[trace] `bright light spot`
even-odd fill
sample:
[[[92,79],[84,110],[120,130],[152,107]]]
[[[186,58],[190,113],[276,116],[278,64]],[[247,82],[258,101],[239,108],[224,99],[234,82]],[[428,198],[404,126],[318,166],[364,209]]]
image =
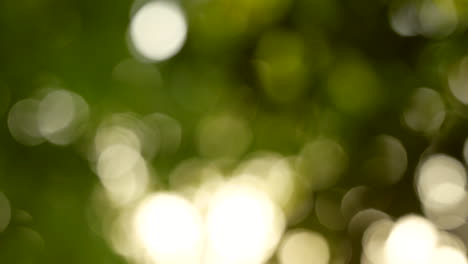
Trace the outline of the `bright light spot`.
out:
[[[385,244],[390,233],[394,225],[393,221],[387,219],[383,219],[375,222],[371,224],[365,232],[362,239],[363,251],[364,254],[370,263],[378,264],[382,264],[386,262],[385,255]]]
[[[466,105],[468,104],[468,57],[464,57],[460,62],[449,74],[449,87],[451,92],[456,99],[462,103]]]
[[[198,130],[198,146],[200,153],[204,156],[214,158],[237,158],[245,152],[249,146],[252,139],[252,133],[247,123],[239,117],[228,115],[205,119],[200,122]],[[235,138],[237,140],[226,140]]]
[[[451,0],[437,1],[439,0],[424,0],[420,8],[419,13],[419,20],[421,28],[421,34],[425,36],[432,37],[444,37],[449,35],[456,29],[458,22],[458,17],[456,8],[454,2]]]
[[[425,160],[420,167],[416,176],[416,181],[418,193],[426,215],[438,226],[445,229],[449,229],[454,228],[462,224],[468,215],[468,210],[465,209],[467,204],[467,194],[465,190],[466,180],[466,174],[464,166],[458,160],[446,155],[438,154],[430,157]]]
[[[223,177],[219,175],[213,175],[212,177],[205,179],[201,186],[196,189],[193,195],[193,202],[198,209],[203,213],[206,213],[213,198],[217,191],[222,187],[225,182]]]
[[[2,193],[0,191],[0,233],[4,231],[7,227],[10,221],[11,217],[11,210],[10,203],[6,196]]]
[[[393,184],[399,181],[403,176],[406,170],[407,164],[407,155],[406,150],[400,140],[394,137],[387,135],[380,135],[373,140],[369,149],[369,158],[364,162],[363,169],[363,174],[371,183],[388,184]]]
[[[279,209],[269,198],[266,194],[251,186],[231,183],[220,188],[213,198],[208,210],[206,218],[208,237],[207,263],[220,264],[239,264],[262,263],[268,259],[273,253],[281,237],[285,223],[284,217]]]
[[[40,102],[38,112],[38,124],[41,135],[52,143],[60,145],[67,145],[77,138],[81,133],[83,129],[83,126],[88,119],[89,111],[88,105],[82,97],[76,94],[66,90],[54,90],[47,94]]]
[[[425,202],[430,206],[442,206],[440,207],[450,206],[458,203],[465,197],[466,193],[464,187],[448,182],[434,186],[427,195]]]
[[[315,232],[304,230],[294,230],[285,235],[278,252],[279,264],[306,264],[310,263],[319,264],[328,264],[330,259],[330,249],[327,240],[320,234]]]
[[[466,174],[464,166],[457,160],[449,156],[441,154],[434,155],[425,160],[419,169],[416,180],[418,192],[423,203],[426,203],[430,193],[438,186],[440,189],[439,193],[444,190],[448,189],[439,187],[443,184],[447,187],[455,185],[464,188],[466,184]],[[450,201],[451,197],[442,197],[445,201]],[[441,193],[445,195],[451,195],[446,192]]]
[[[118,145],[113,145],[104,150],[98,159],[97,168],[98,175],[103,185],[106,189],[111,199],[119,205],[123,205],[135,200],[143,194],[146,189],[148,182],[148,169],[145,161],[137,151],[125,145],[116,144]]]
[[[429,221],[419,216],[411,215],[402,218],[396,223],[388,238],[385,249],[385,255],[389,264],[424,264],[429,263],[433,251],[437,242],[437,230]]]
[[[410,100],[409,105],[403,115],[404,123],[411,129],[417,132],[428,134],[434,133],[439,129],[445,118],[445,105],[439,93],[431,89],[422,87],[416,90]]]
[[[202,250],[204,241],[202,217],[192,204],[179,196],[169,193],[159,193],[147,197],[138,207],[135,214],[133,224],[136,236],[154,263],[165,264],[172,264],[201,263]]]
[[[153,61],[162,61],[168,59],[178,53],[185,41],[187,32],[187,24],[183,13],[179,6],[171,2],[165,1],[151,1],[143,6],[133,17],[130,26],[129,32],[132,43],[138,53],[147,59]]]
[[[342,147],[337,142],[326,139],[322,139],[309,143],[304,147],[299,156],[297,161],[297,165],[302,182],[301,183],[313,190],[317,190],[329,188],[337,182],[347,166],[348,158]]]
[[[448,263],[453,264],[467,264],[468,262],[465,253],[458,250],[454,248],[448,247],[440,247],[435,250],[432,257],[430,264],[444,264]]]
[[[25,99],[16,103],[10,110],[8,117],[8,127],[13,138],[17,141],[22,144],[31,146],[33,145],[37,145],[43,142],[43,139],[39,131],[37,116],[38,111],[39,107],[39,101],[34,99]]]

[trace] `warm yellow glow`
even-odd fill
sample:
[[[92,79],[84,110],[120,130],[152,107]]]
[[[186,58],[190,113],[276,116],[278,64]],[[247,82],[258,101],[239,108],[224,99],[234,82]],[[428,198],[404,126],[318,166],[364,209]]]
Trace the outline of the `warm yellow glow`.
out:
[[[286,234],[278,252],[279,264],[306,264],[310,263],[319,264],[328,264],[330,259],[330,249],[327,241],[321,234],[306,230],[294,230]]]
[[[465,252],[462,252],[454,248],[448,247],[441,247],[436,249],[433,253],[432,258],[430,264],[448,264],[446,263],[455,264],[466,264],[468,263]]]
[[[162,61],[168,59],[176,54],[182,47],[185,41],[187,32],[187,23],[181,9],[174,2],[164,1],[150,1],[138,10],[132,19],[130,26],[129,32],[132,43],[137,52],[142,56],[148,60],[155,61]]]
[[[229,183],[219,189],[213,197],[208,209],[206,218],[208,242],[207,255],[206,263],[213,264],[239,264],[262,263],[268,259],[272,254],[278,243],[282,234],[285,222],[284,217],[278,207],[271,201],[267,195],[260,190],[252,186],[234,183]]]
[[[137,239],[148,255],[152,259],[152,263],[165,264],[188,264],[186,263],[200,264],[202,255],[204,236],[202,218],[198,211],[190,202],[175,194],[169,193],[157,193],[151,195],[142,201],[136,211],[133,221],[133,226]]]
[[[385,255],[388,264],[424,264],[429,263],[437,242],[437,230],[430,222],[422,217],[414,215],[406,216],[397,221],[388,238],[385,248]]]

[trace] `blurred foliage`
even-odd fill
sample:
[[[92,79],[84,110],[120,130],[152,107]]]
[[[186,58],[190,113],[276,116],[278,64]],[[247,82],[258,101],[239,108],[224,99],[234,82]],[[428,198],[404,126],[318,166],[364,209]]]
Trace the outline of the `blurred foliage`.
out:
[[[178,150],[150,160],[158,175],[157,183],[168,186],[168,175],[181,161],[196,157],[215,160],[225,158],[243,161],[252,152],[267,150],[290,156],[302,153],[310,157],[311,162],[299,162],[299,168],[333,170],[332,175],[344,173],[331,190],[318,192],[326,207],[332,207],[325,198],[338,199],[343,191],[360,184],[368,184],[385,198],[388,193],[391,198],[384,210],[394,216],[421,211],[412,186],[412,174],[422,152],[429,147],[432,152],[445,152],[461,159],[467,126],[467,108],[449,93],[447,78],[448,72],[467,52],[467,2],[462,0],[453,1],[458,17],[454,31],[443,35],[446,26],[436,28],[436,34],[427,33],[408,37],[399,35],[391,26],[392,10],[411,2],[406,0],[363,0],[355,1],[333,0],[201,0],[181,2],[188,18],[188,36],[184,47],[176,56],[164,62],[148,63],[133,58],[128,46],[128,26],[132,15],[143,2],[126,0],[113,1],[69,0],[2,0],[0,6],[0,189],[10,199],[12,216],[9,226],[0,236],[0,263],[126,263],[124,259],[116,255],[90,223],[90,200],[98,180],[88,163],[85,146],[93,135],[88,132],[71,146],[61,147],[46,143],[32,147],[23,146],[13,139],[7,127],[8,110],[19,100],[40,95],[47,87],[61,87],[75,92],[85,98],[90,107],[89,132],[98,127],[101,120],[115,112],[133,112],[140,116],[158,112],[171,116],[181,124],[181,143]],[[408,169],[400,182],[389,179],[383,183],[362,172],[362,165],[368,157],[382,154],[375,148],[375,137],[386,133],[399,139],[406,149]],[[440,93],[447,108],[442,129],[424,133],[411,131],[402,121],[403,112],[413,100],[411,96],[419,87],[428,87]],[[333,148],[321,154],[347,164],[342,167],[322,168],[315,152],[317,138],[329,138],[340,143],[348,155],[342,157]],[[318,228],[332,241],[342,237],[341,223],[318,219],[312,213],[296,226]],[[327,221],[339,231],[325,229],[319,221]],[[357,264],[359,254],[352,261]]]

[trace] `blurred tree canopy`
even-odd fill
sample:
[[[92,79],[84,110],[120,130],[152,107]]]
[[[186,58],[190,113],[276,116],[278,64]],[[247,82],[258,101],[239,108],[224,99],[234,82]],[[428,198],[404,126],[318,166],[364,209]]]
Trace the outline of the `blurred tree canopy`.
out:
[[[302,156],[297,166],[300,173],[337,177],[336,182],[329,185],[327,179],[314,182],[325,187],[305,195],[312,204],[317,197],[341,197],[347,190],[360,185],[369,186],[370,197],[385,204],[385,212],[394,217],[422,210],[413,186],[413,175],[423,153],[445,153],[463,161],[463,144],[468,126],[466,105],[450,88],[450,75],[468,52],[466,1],[408,0],[206,0],[178,1],[187,19],[187,38],[181,50],[170,59],[157,62],[148,61],[135,54],[129,34],[129,26],[134,13],[148,1],[34,0],[19,1],[1,0],[0,7],[0,190],[9,200],[11,216],[8,225],[0,235],[0,263],[128,263],[124,258],[115,253],[101,232],[92,203],[99,180],[87,153],[102,122],[115,113],[128,113],[139,118],[161,112],[177,121],[181,131],[172,129],[173,123],[158,115],[156,120],[166,120],[168,125],[164,142],[180,141],[179,147],[163,146],[166,152],[146,159],[154,172],[153,189],[172,189],[169,176],[183,161],[194,158],[219,162],[226,173],[258,151],[270,151],[286,157]],[[89,107],[89,119],[83,132],[73,143],[62,146],[45,142],[34,146],[24,145],[13,138],[8,123],[10,110],[15,103],[26,98],[41,98],[51,89],[65,89],[81,96]],[[289,226],[319,229],[331,242],[347,238],[347,231],[333,228],[342,224],[328,220],[331,230],[311,211],[304,219]],[[354,252],[351,263],[359,263],[361,242],[352,240]],[[390,161],[368,161],[380,155],[389,155]],[[322,167],[321,154],[330,167]],[[334,150],[336,142],[342,149]]]

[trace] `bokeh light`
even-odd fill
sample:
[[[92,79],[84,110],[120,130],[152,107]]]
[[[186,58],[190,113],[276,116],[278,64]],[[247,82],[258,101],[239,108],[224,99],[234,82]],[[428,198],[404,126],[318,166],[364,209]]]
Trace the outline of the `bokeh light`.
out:
[[[430,263],[433,264],[453,263],[454,264],[464,264],[468,263],[465,252],[461,252],[453,248],[447,247],[439,247],[441,248],[437,248],[434,252]]]
[[[267,260],[274,252],[283,232],[285,221],[281,211],[269,198],[266,194],[252,186],[234,183],[230,183],[220,188],[213,197],[208,209],[206,219],[207,227],[207,258],[206,263],[219,263],[223,264],[246,263],[261,263]]]
[[[424,0],[422,1],[394,1],[390,13],[390,24],[393,30],[400,35],[406,37],[420,35],[431,38],[442,38],[450,35],[456,30],[459,22],[458,12],[456,2],[451,0],[449,1]]]
[[[435,248],[437,241],[437,230],[430,222],[422,217],[414,215],[410,215],[398,220],[389,235],[385,248],[385,255],[388,264],[407,264],[430,263],[432,253]]]
[[[167,193],[157,193],[146,197],[138,206],[132,223],[135,233],[141,244],[154,263],[168,264],[197,263],[202,263],[201,261],[204,237],[202,217],[193,205],[188,201],[175,194]]]
[[[296,163],[300,176],[302,182],[301,183],[313,190],[318,190],[328,188],[336,184],[339,179],[342,175],[347,167],[348,163],[348,158],[346,153],[340,144],[330,139],[321,139],[311,142],[304,146],[298,158]]]
[[[79,95],[66,90],[52,90],[40,102],[37,115],[39,130],[44,138],[50,142],[59,145],[66,145],[72,143],[75,139],[81,135],[88,120],[89,114],[89,107],[85,100]]]
[[[288,232],[285,236],[281,244],[278,254],[279,264],[304,264],[308,263],[325,264],[329,263],[330,257],[330,247],[326,239],[319,233],[307,230],[296,229]]]
[[[367,228],[362,238],[363,254],[369,263],[378,264],[382,264],[386,263],[385,246],[390,233],[394,226],[394,222],[388,219],[383,219],[374,222]]]
[[[413,264],[466,263],[468,239],[468,200],[467,183],[468,147],[468,59],[467,54],[468,0],[392,0],[388,1],[292,0],[154,0],[114,1],[110,4],[87,1],[0,1],[0,30],[3,36],[0,51],[0,136],[0,263],[30,264],[35,263],[228,264],[352,264]]]
[[[15,140],[22,144],[31,146],[33,145],[37,145],[43,142],[44,140],[39,130],[37,115],[39,107],[40,101],[35,99],[25,99],[16,103],[12,106],[8,115],[8,127],[11,134]]]
[[[185,41],[187,32],[187,25],[184,14],[179,6],[173,2],[165,1],[150,1],[142,6],[133,17],[130,25],[129,32],[132,43],[139,55],[150,61],[161,61],[166,60],[178,53]]]
[[[407,160],[407,155],[406,150],[402,143],[395,137],[388,135],[380,135],[371,141],[368,152],[369,157],[365,160],[362,168],[362,172],[367,181],[371,183],[386,184],[395,184],[402,178],[406,170],[408,161]]]
[[[445,118],[445,105],[440,95],[437,91],[423,87],[417,89],[413,94],[410,99],[408,107],[403,114],[403,119],[406,125],[411,129],[417,132],[430,135],[438,131]]]
[[[360,211],[354,215],[351,219],[348,224],[348,232],[352,239],[357,240],[355,241],[360,241],[365,232],[369,226],[371,226],[374,222],[391,219],[389,215],[381,211],[371,208],[365,209]]]
[[[413,36],[418,34],[420,30],[419,26],[420,27],[418,19],[418,8],[417,4],[412,1],[403,1],[401,5],[394,4],[390,9],[390,24],[393,30],[397,33],[402,36]]]
[[[423,161],[416,176],[417,191],[426,214],[431,220],[441,228],[452,229],[464,223],[468,215],[466,208],[468,200],[465,188],[466,184],[466,173],[463,164],[457,160],[447,155],[440,154],[429,157]]]
[[[97,172],[103,185],[108,192],[112,200],[119,204],[126,204],[133,201],[142,196],[147,187],[149,179],[149,172],[145,161],[137,151],[125,145],[116,144],[109,147],[104,150],[99,157],[97,164]]]
[[[452,94],[457,100],[464,104],[468,104],[468,77],[467,79],[468,73],[468,57],[465,57],[456,65],[448,75],[449,87]]]
[[[442,1],[432,0],[424,0],[421,4],[419,12],[419,19],[421,27],[421,34],[425,36],[434,37],[438,38],[447,36],[451,34],[456,28],[458,23],[458,19],[457,12],[455,4],[453,0]]]

